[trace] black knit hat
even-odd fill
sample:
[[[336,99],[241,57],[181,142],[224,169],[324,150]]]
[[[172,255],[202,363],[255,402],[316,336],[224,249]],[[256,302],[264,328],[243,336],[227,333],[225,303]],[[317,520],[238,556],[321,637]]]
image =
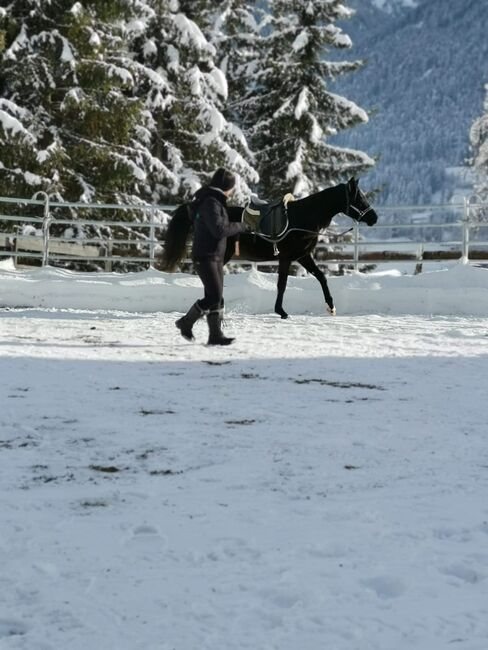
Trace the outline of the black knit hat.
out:
[[[209,185],[213,187],[217,188],[225,192],[231,189],[235,186],[236,181],[235,177],[233,173],[223,168],[218,168],[213,175]]]

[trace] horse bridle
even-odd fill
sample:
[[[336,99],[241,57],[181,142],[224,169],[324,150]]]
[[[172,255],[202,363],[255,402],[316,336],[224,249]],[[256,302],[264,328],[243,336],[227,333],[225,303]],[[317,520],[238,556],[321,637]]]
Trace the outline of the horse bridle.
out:
[[[354,205],[351,204],[349,200],[349,191],[347,188],[347,208],[348,212],[346,213],[350,216],[349,212],[352,208],[357,213],[358,217],[356,220],[359,223],[363,221],[365,216],[369,211],[373,211],[373,208],[369,205],[365,210],[361,210]],[[358,187],[356,193],[357,195],[358,193],[360,197],[364,199],[367,204],[366,198],[362,192]]]

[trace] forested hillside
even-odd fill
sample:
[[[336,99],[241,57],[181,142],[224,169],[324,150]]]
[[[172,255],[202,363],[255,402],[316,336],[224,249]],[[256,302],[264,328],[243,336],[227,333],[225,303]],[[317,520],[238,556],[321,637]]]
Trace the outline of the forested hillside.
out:
[[[378,164],[367,176],[369,186],[384,188],[379,201],[389,203],[416,203],[448,201],[458,189],[448,169],[465,164],[469,155],[469,129],[483,110],[484,84],[488,82],[488,39],[485,34],[488,23],[488,0],[417,0],[418,4],[375,0],[351,0],[350,4],[358,13],[346,24],[354,44],[351,54],[367,60],[367,65],[355,75],[339,79],[335,85],[336,89],[372,112],[369,123],[339,136],[339,143],[368,151],[370,155],[379,157]]]

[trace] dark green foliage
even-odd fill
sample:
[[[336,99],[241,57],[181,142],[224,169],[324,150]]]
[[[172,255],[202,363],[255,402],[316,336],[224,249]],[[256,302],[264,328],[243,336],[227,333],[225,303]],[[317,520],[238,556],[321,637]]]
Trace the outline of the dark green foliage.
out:
[[[141,102],[130,94],[134,82],[123,30],[123,21],[133,16],[132,2],[128,0],[91,0],[82,4],[59,0],[41,4],[32,0],[13,0],[7,14],[0,16],[1,26],[5,32],[5,47],[0,58],[1,109],[8,114],[15,127],[0,129],[0,195],[31,196],[35,190],[43,190],[69,201],[110,201],[133,202],[149,194],[148,172],[158,166],[139,141],[137,129],[144,121]]]

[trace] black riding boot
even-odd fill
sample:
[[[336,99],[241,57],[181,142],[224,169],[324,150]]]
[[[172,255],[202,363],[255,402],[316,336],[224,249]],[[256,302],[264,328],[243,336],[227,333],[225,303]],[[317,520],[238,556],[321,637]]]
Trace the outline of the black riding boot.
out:
[[[230,345],[235,339],[224,336],[221,327],[223,319],[223,309],[211,310],[207,315],[207,321],[209,329],[209,336],[208,345]]]
[[[201,309],[201,308],[197,300],[192,306],[186,314],[175,322],[176,327],[180,330],[181,335],[187,340],[190,341],[194,340],[192,328],[196,321],[203,317],[207,312]]]

